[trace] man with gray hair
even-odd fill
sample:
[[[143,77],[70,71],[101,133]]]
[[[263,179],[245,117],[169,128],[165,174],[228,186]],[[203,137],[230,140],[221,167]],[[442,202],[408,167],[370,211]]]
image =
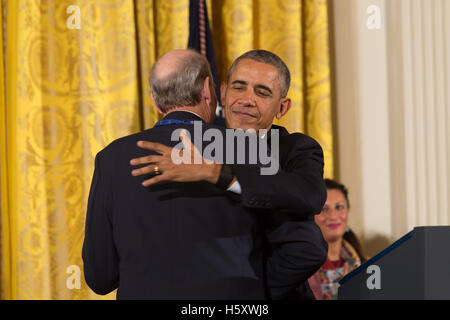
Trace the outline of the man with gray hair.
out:
[[[200,122],[206,130],[214,120],[217,103],[212,79],[207,60],[195,51],[187,50],[174,50],[161,57],[153,67],[150,80],[153,91],[152,97],[157,107],[166,116],[151,129],[121,138],[113,142],[97,154],[88,203],[83,251],[84,273],[86,282],[93,291],[99,294],[106,294],[118,288],[117,299],[265,299],[262,252],[255,249],[262,236],[257,234],[258,221],[252,213],[242,208],[221,189],[213,188],[207,182],[183,183],[168,182],[152,189],[142,188],[141,183],[144,178],[130,175],[129,159],[149,154],[138,147],[137,142],[141,140],[153,141],[170,146],[176,145],[170,138],[174,129],[183,129],[193,134],[194,123]],[[159,175],[159,170],[156,166],[152,172]]]

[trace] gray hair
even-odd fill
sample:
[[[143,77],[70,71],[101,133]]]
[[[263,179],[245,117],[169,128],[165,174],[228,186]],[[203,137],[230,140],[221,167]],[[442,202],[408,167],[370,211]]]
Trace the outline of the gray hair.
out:
[[[153,96],[158,107],[163,113],[166,113],[175,107],[184,106],[194,106],[201,102],[201,93],[204,81],[209,76],[211,86],[213,82],[209,64],[206,58],[194,50],[187,50],[191,53],[182,57],[174,71],[167,76],[160,78],[155,70],[158,63],[154,64],[151,70],[149,81]]]
[[[286,97],[290,86],[290,72],[288,68],[281,58],[275,54],[271,52],[264,50],[260,49],[256,49],[247,52],[238,57],[233,63],[230,68],[227,75],[227,82],[229,81],[230,77],[237,65],[240,60],[245,59],[249,59],[254,60],[258,62],[269,64],[277,68],[279,72],[279,79],[281,91],[281,97]]]

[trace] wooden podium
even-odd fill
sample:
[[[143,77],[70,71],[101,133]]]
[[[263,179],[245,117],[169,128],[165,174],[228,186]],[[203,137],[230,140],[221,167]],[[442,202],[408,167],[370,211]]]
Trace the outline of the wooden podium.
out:
[[[359,267],[348,274],[339,281],[338,300],[378,300],[403,299],[407,300],[450,299],[450,226],[432,226],[428,227],[417,227]]]

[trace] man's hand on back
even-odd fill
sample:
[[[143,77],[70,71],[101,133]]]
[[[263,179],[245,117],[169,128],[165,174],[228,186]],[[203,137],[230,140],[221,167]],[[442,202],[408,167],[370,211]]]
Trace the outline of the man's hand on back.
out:
[[[147,187],[157,183],[165,181],[182,182],[187,182],[206,181],[215,184],[217,183],[222,165],[207,159],[203,158],[198,150],[187,136],[185,130],[182,130],[180,136],[184,149],[180,150],[159,143],[146,141],[138,141],[137,145],[141,148],[157,152],[160,155],[152,155],[131,159],[130,164],[134,166],[143,165],[147,166],[132,170],[132,175],[137,176],[152,173],[157,174],[151,178],[144,181],[143,186]],[[193,159],[201,159],[201,163],[195,163]],[[178,158],[177,161],[174,161],[174,155]]]

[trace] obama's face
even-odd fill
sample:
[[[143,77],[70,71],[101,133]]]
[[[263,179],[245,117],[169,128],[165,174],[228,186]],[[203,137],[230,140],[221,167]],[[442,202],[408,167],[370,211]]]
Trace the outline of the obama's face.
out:
[[[230,76],[227,84],[223,84],[221,88],[221,96],[225,111],[225,116],[227,127],[236,129],[240,128],[244,130],[251,129],[259,130],[264,129],[269,130],[275,117],[279,119],[288,111],[291,105],[290,99],[282,97],[282,89],[280,83],[278,69],[272,65],[245,58],[238,62],[233,72]]]

